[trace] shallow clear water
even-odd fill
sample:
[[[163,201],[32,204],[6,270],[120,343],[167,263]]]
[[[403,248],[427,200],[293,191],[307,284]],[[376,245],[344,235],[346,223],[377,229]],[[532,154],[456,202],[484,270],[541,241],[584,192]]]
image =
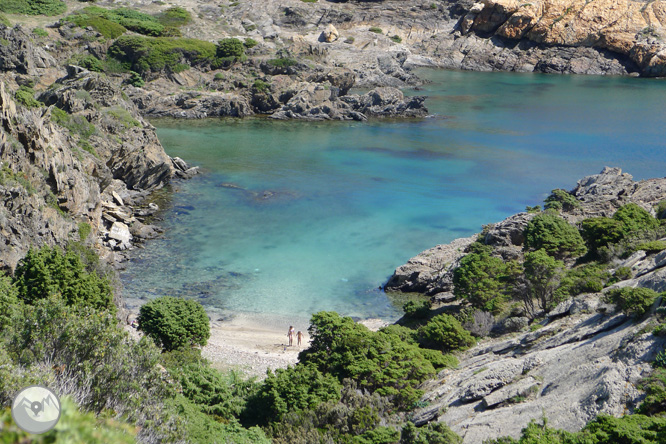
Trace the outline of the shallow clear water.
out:
[[[638,179],[663,176],[666,171],[666,140],[664,136],[666,82],[643,79],[431,71],[423,73],[434,82],[417,93],[429,96],[427,104],[433,116],[424,120],[358,122],[274,122],[267,119],[186,121],[157,121],[158,135],[168,153],[202,167],[204,174],[180,185],[165,219],[166,236],[141,249],[122,277],[126,297],[134,298],[173,294],[197,298],[205,304],[233,313],[263,314],[304,318],[319,310],[334,310],[349,316],[395,318],[400,312],[379,289],[396,267],[426,248],[480,231],[482,224],[496,221],[541,201],[553,187],[571,188],[581,176],[598,173],[605,165],[619,166]]]

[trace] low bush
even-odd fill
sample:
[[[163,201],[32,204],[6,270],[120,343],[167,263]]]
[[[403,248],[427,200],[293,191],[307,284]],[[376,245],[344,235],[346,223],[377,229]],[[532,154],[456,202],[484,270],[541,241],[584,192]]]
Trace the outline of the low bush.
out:
[[[143,87],[145,84],[145,82],[139,73],[132,71],[129,78],[128,77],[127,83],[136,87]]]
[[[34,89],[27,86],[20,86],[16,92],[14,97],[17,102],[29,108],[38,108],[44,105],[34,98],[35,93]]]
[[[488,247],[480,247],[461,258],[459,267],[455,269],[453,275],[454,293],[457,297],[467,299],[473,307],[486,311],[499,312],[505,300],[513,287],[513,283],[518,271],[515,263],[511,262],[505,263],[502,259],[492,256]]]
[[[0,11],[11,14],[41,15],[52,16],[61,14],[66,11],[66,4],[60,0],[3,0],[0,4]]]
[[[456,434],[443,422],[432,422],[420,427],[416,427],[412,422],[408,422],[401,430],[400,440],[400,444],[462,444],[462,438]]]
[[[278,58],[274,59],[271,59],[267,60],[267,63],[275,67],[284,68],[294,66],[298,64],[296,60],[288,58]]]
[[[547,213],[543,213],[536,216],[529,222],[524,231],[525,241],[524,250],[535,250],[544,249],[548,254],[559,258],[568,257],[577,257],[583,255],[587,250],[584,242],[578,230],[559,216]]]
[[[613,274],[612,278],[607,283],[611,284],[633,278],[633,274],[631,268],[627,267],[618,267]]]
[[[69,305],[74,305],[90,307],[100,310],[109,310],[114,313],[116,308],[113,302],[112,290],[108,279],[99,275],[95,272],[87,272],[80,257],[72,250],[63,251],[58,247],[51,248],[45,246],[38,250],[30,249],[26,255],[19,263],[15,272],[14,279],[19,298],[29,304],[34,304],[39,300],[52,295],[59,295]]]
[[[426,300],[424,301],[410,301],[403,305],[404,317],[411,319],[426,319],[430,312],[432,304],[430,300]]]
[[[655,207],[655,212],[658,219],[666,219],[666,200],[661,200]]]
[[[545,200],[544,209],[553,209],[557,210],[562,209],[565,211],[571,211],[581,206],[580,202],[570,193],[562,189],[554,189],[549,196]]]
[[[398,407],[405,408],[417,400],[422,392],[415,387],[435,372],[433,366],[423,355],[420,348],[412,343],[403,340],[400,336],[388,331],[371,332],[365,326],[355,323],[350,317],[341,317],[335,312],[320,312],[312,316],[310,329],[311,346],[299,354],[300,364],[311,364],[324,374],[332,374],[341,381],[345,378],[351,378],[359,382],[361,388],[373,391],[380,395],[389,397]]]
[[[401,37],[397,35],[394,35],[390,37],[391,40],[396,43],[400,43],[402,42],[402,38]]]
[[[140,330],[150,337],[166,351],[197,345],[204,346],[210,336],[209,319],[202,305],[195,301],[168,296],[164,296],[151,301],[141,307],[138,319]]]
[[[369,30],[371,32],[379,34],[383,33],[383,30],[381,28],[377,27],[370,27]]]
[[[605,297],[606,301],[615,304],[617,308],[623,311],[627,314],[640,318],[650,309],[658,295],[654,290],[637,287],[639,288],[624,287],[626,288],[614,289],[608,292]]]
[[[120,36],[107,51],[109,56],[118,60],[128,69],[141,73],[150,71],[157,72],[168,70],[178,72],[190,66],[199,66],[204,67],[213,65],[217,62],[216,47],[213,43],[194,39],[163,37],[154,38],[133,36]]]
[[[191,23],[192,19],[190,12],[181,7],[175,6],[168,9],[162,13],[157,16],[157,20],[166,27],[179,27]]]
[[[593,293],[600,292],[607,284],[611,282],[611,277],[606,265],[593,262],[569,269],[562,277],[559,288],[556,291],[556,296],[559,300],[585,293]]]
[[[286,413],[293,411],[311,409],[322,403],[339,400],[341,385],[334,376],[320,372],[314,365],[298,365],[285,369],[277,369],[274,373],[269,370],[266,378],[257,393],[250,397],[245,415],[255,423],[265,425],[272,421],[279,421]]]
[[[0,24],[10,27],[11,25],[11,23],[7,17],[1,13],[0,14]]]
[[[260,79],[256,79],[253,84],[253,88],[259,92],[264,92],[268,90],[270,85],[264,81]]]
[[[243,46],[244,44],[245,48],[250,49],[258,45],[258,42],[255,40],[251,38],[246,38],[243,43]]]
[[[651,254],[657,253],[666,250],[666,241],[657,240],[659,241],[654,241],[639,243],[635,248],[636,251],[641,250],[646,251],[646,253]]]
[[[582,222],[582,233],[591,251],[600,256],[601,251],[606,247],[623,242],[631,244],[633,240],[635,245],[627,245],[617,250],[621,253],[629,253],[637,249],[636,241],[653,239],[659,230],[660,223],[645,210],[633,203],[629,203],[618,209],[612,218],[600,217],[587,219]]]
[[[235,38],[226,38],[219,41],[217,47],[217,56],[221,58],[228,57],[233,57],[237,59],[241,58],[244,54],[245,48],[243,44],[239,39]]]
[[[428,348],[448,352],[459,350],[464,350],[472,346],[476,342],[469,332],[465,330],[457,319],[450,315],[444,314],[440,314],[431,319],[426,325],[418,328],[418,339],[422,346]]]
[[[639,414],[654,415],[666,412],[666,368],[660,367],[656,367],[647,377],[642,379],[639,384],[639,388],[644,391],[646,394],[645,398],[637,410]]]
[[[101,16],[84,14],[79,14],[68,17],[68,20],[82,28],[91,27],[96,31],[106,38],[111,39],[117,38],[127,31],[125,27],[113,21]]]
[[[51,108],[51,121],[68,129],[70,133],[78,135],[83,140],[87,140],[96,133],[96,127],[85,119],[85,117],[80,115],[72,115],[67,113],[67,112],[56,107]]]
[[[40,37],[47,37],[49,36],[48,32],[44,29],[39,27],[37,27],[32,30],[33,34],[34,34]]]

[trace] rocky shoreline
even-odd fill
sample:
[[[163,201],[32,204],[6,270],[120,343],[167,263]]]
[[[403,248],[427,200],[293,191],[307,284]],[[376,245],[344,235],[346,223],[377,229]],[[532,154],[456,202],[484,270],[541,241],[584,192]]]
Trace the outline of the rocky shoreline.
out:
[[[654,316],[637,320],[608,303],[605,294],[617,288],[644,288],[660,292],[666,290],[666,253],[639,250],[624,259],[616,259],[609,265],[611,274],[621,269],[630,271],[622,280],[599,291],[589,291],[567,299],[535,320],[531,320],[518,309],[486,323],[486,333],[476,346],[462,354],[458,368],[440,372],[436,379],[425,384],[426,393],[420,401],[425,406],[416,410],[414,420],[418,425],[437,420],[446,423],[469,444],[501,436],[517,437],[530,421],[546,417],[550,427],[576,432],[599,414],[621,416],[632,412],[646,396],[640,389],[640,382],[651,370],[650,363],[666,344],[666,337],[651,333],[655,325]],[[481,234],[434,247],[419,254],[397,269],[384,287],[387,291],[416,292],[428,297],[438,312],[464,305],[454,293],[454,271],[469,252],[470,245],[477,241],[492,248],[492,255],[506,261],[523,258],[524,229],[539,212],[523,212],[486,226]],[[598,174],[583,178],[568,193],[577,203],[560,210],[559,215],[573,225],[591,217],[610,217],[622,206],[632,202],[656,217],[655,206],[666,199],[666,178],[636,181],[618,168],[607,168]],[[658,297],[650,312],[654,314],[662,301]]]

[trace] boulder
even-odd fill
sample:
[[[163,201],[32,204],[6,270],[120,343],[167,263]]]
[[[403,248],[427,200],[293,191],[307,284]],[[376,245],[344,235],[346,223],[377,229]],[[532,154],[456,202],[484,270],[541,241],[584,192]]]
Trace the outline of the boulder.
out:
[[[331,43],[339,39],[339,34],[337,30],[333,24],[328,24],[324,31],[322,32],[321,36],[321,40],[328,43]]]
[[[114,222],[111,227],[109,231],[108,236],[110,239],[114,239],[122,244],[128,244],[132,238],[129,228],[127,225],[121,222]]]

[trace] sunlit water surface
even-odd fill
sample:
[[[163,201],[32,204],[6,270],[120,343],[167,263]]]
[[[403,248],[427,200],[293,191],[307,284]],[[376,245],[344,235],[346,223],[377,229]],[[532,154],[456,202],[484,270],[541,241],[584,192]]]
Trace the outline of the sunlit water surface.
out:
[[[582,176],[598,173],[605,165],[620,166],[637,179],[664,176],[666,172],[666,81],[644,79],[431,71],[422,73],[433,82],[417,93],[429,96],[426,103],[433,116],[422,120],[355,122],[276,122],[266,119],[185,121],[156,121],[158,135],[168,153],[202,167],[204,174],[179,185],[171,208],[164,215],[165,236],[140,249],[122,277],[126,298],[152,298],[164,294],[188,296],[228,313],[306,319],[314,312],[331,309],[348,316],[395,319],[401,311],[379,288],[399,265],[426,248],[480,231],[482,224],[498,221],[531,205],[539,204],[553,187],[571,188]]]

